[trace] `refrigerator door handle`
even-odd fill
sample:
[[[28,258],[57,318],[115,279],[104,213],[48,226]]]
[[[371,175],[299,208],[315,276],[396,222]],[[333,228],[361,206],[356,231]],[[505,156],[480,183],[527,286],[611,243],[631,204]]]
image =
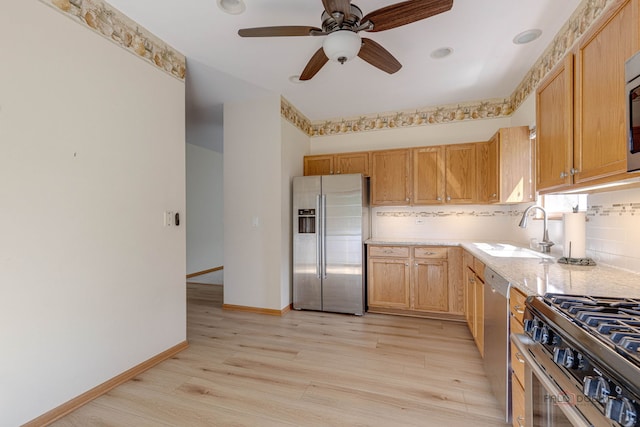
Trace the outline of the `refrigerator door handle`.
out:
[[[322,244],[321,242],[322,250],[321,260],[322,270],[322,279],[327,279],[326,264],[326,204],[326,195],[323,194],[321,197],[321,224],[322,222],[321,230],[322,228],[321,234]]]
[[[320,213],[321,211],[321,196],[318,194],[316,197],[316,210],[317,214],[316,218],[317,222],[316,233],[317,233],[316,244],[316,278],[321,279],[321,268],[322,263],[321,261],[322,245],[322,241],[321,237],[323,232],[320,219],[321,217]]]

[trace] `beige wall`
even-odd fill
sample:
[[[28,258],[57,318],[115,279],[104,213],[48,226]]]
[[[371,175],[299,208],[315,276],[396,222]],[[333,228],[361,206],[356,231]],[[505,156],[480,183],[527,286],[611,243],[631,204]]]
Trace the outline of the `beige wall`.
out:
[[[184,82],[163,72],[36,0],[3,2],[0,17],[0,192],[0,380],[0,426],[18,426],[56,407],[132,367],[185,340],[185,227],[166,228],[163,224],[164,210],[185,212]]]
[[[225,284],[224,303],[228,304],[281,310],[281,262],[280,257],[282,244],[288,244],[282,240],[281,227],[282,200],[281,177],[282,166],[281,145],[280,97],[275,95],[251,100],[224,104],[224,250]],[[251,122],[246,121],[250,116]]]
[[[224,234],[223,215],[223,154],[194,144],[186,143],[186,152],[187,218],[186,225],[187,234],[186,261],[188,274],[195,273],[223,265],[223,238]]]

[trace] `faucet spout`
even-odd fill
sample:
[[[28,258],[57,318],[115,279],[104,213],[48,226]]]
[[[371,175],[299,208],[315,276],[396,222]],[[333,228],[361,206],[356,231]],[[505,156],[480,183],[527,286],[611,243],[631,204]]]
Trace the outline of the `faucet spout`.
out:
[[[526,228],[527,224],[528,214],[530,210],[537,209],[543,212],[543,228],[544,226],[543,235],[543,240],[538,244],[542,247],[542,252],[548,253],[550,252],[550,248],[555,243],[549,240],[548,231],[548,224],[547,213],[545,209],[536,205],[532,205],[526,208],[519,223],[519,227]]]

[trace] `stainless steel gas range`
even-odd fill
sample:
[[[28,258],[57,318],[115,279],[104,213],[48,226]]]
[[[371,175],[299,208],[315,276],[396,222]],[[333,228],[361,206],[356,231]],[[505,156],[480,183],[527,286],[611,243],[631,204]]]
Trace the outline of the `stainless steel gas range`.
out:
[[[620,426],[631,427],[640,425],[640,299],[606,298],[558,294],[547,294],[542,297],[529,297],[526,302],[525,317],[525,335],[513,335],[512,340],[526,363],[525,372],[526,426]]]

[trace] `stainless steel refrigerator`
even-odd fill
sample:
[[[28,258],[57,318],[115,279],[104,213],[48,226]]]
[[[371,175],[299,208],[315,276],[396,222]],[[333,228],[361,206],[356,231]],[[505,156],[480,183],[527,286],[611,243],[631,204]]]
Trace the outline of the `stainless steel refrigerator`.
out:
[[[365,258],[364,241],[369,238],[370,229],[368,195],[368,180],[359,174],[294,177],[293,182],[293,308],[299,310],[303,309],[363,315],[365,311]]]

